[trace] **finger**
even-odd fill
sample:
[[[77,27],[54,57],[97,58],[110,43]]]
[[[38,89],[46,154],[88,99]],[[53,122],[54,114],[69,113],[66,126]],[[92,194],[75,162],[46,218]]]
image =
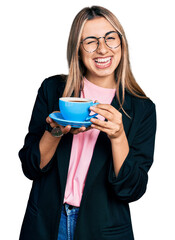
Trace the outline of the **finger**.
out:
[[[101,104],[101,103],[97,105],[90,108],[91,109],[92,108],[96,108],[93,110],[100,109],[105,110],[111,113],[116,112],[117,112],[121,113],[111,105],[109,104]]]
[[[54,111],[51,113],[55,113],[59,112],[60,114],[60,111]]]
[[[68,125],[64,127],[62,126],[60,126],[60,128],[63,134],[66,134],[71,131],[71,127],[72,126]]]
[[[77,130],[78,133],[83,132],[86,130],[86,127],[83,126],[78,129]]]
[[[86,130],[86,127],[82,126],[82,127],[74,129],[74,133],[75,132],[77,133],[82,132]]]
[[[46,122],[49,123],[54,122],[53,119],[52,120],[49,116],[46,118]],[[61,111],[54,111],[51,113],[56,113]]]
[[[89,109],[96,113],[100,115],[109,120],[112,120],[113,118],[113,116],[114,114],[106,110],[101,109],[97,107],[92,107]]]
[[[46,122],[50,124],[51,123],[54,121],[48,116],[46,119]]]
[[[92,124],[91,127],[94,129],[96,129],[106,133],[107,135],[109,131],[110,130],[101,126]]]
[[[94,123],[90,126],[95,127],[93,125],[108,129],[110,129],[114,127],[114,124],[112,122],[108,121],[103,121],[99,119],[93,118],[92,117],[91,122]]]
[[[85,131],[86,129],[87,128],[83,126],[79,129],[82,131]]]
[[[87,127],[85,131],[87,131],[91,129],[92,129],[90,125],[89,127]]]
[[[60,126],[55,122],[51,122],[53,123],[50,123],[50,125],[52,128]]]
[[[91,129],[92,129],[90,125],[89,127],[82,127],[80,132],[85,132]]]
[[[86,127],[82,126],[84,127],[77,128],[79,129],[75,128],[77,129],[73,128],[75,129],[72,128],[71,133],[73,134],[77,134],[81,132],[84,132],[86,129]]]

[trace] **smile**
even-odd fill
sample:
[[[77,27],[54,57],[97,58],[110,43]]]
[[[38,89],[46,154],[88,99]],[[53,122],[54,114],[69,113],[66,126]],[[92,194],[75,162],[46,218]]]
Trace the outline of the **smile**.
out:
[[[110,66],[112,62],[112,57],[107,57],[105,58],[98,58],[94,59],[96,67],[101,68],[105,68]]]

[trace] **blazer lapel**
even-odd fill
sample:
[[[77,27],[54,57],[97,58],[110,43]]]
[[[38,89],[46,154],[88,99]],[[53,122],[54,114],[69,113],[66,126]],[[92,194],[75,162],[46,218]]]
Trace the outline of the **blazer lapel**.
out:
[[[106,134],[107,133],[101,132],[100,132],[99,136],[98,136],[91,162],[87,176],[85,185],[81,202],[83,202],[92,186],[95,179],[104,165],[111,155],[111,144],[109,139]],[[131,118],[129,118],[121,109],[120,111],[122,114],[123,119],[123,123],[126,134],[127,137],[128,135],[132,120],[131,101],[131,97],[127,94],[126,93],[125,102],[123,108]],[[113,106],[117,109],[119,109],[119,104],[117,99],[115,95],[111,104]]]
[[[123,104],[123,109],[125,110],[128,115],[128,117],[121,109],[120,112],[122,113],[122,117],[124,129],[129,143],[129,135],[131,124],[133,120],[133,112],[132,103],[132,99],[131,95],[126,92],[124,106]]]

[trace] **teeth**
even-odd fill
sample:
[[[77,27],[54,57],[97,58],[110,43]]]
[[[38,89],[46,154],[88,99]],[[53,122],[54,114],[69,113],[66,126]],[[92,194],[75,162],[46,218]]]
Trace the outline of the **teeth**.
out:
[[[111,60],[111,57],[107,57],[109,58],[103,58],[95,59],[95,62],[101,63],[105,63]]]

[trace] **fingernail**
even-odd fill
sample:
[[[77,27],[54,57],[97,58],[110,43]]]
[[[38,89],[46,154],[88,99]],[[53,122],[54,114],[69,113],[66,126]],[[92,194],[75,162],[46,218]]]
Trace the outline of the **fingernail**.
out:
[[[90,107],[91,110],[95,110],[95,107]]]

